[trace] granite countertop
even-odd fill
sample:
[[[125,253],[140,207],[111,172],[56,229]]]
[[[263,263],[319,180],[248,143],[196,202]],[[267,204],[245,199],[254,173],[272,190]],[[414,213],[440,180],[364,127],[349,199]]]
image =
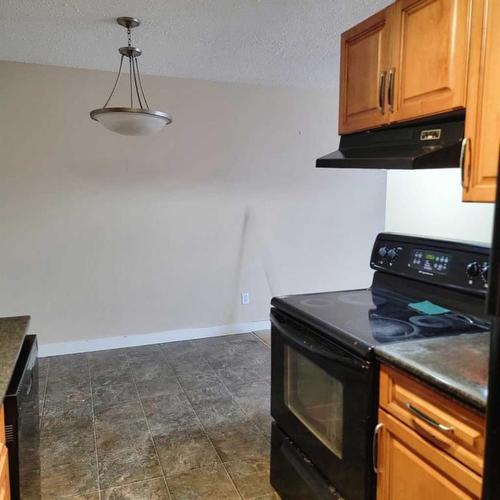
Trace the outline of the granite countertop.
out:
[[[8,317],[0,318],[0,404],[6,394],[10,380],[12,376],[27,330],[30,319],[30,316],[21,316],[17,317]]]
[[[476,333],[447,337],[433,338],[385,345],[375,349],[379,359],[412,374],[417,377],[443,391],[449,395],[485,413],[487,397],[489,345],[490,339],[490,333]]]

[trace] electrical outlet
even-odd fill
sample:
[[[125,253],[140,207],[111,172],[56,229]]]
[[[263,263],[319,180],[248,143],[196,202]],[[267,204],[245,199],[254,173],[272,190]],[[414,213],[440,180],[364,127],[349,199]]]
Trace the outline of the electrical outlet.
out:
[[[248,305],[250,302],[250,296],[249,292],[242,292],[241,295],[241,304],[244,305]]]

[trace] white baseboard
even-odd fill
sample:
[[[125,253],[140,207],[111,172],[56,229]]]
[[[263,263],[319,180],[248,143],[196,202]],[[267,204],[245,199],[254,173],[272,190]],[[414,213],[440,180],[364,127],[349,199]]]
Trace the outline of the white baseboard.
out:
[[[159,332],[132,335],[100,338],[53,343],[40,343],[39,348],[39,357],[44,357],[104,350],[178,341],[186,340],[190,340],[234,334],[249,333],[255,331],[262,330],[270,328],[270,322],[266,320],[264,321],[250,322],[210,327],[198,328],[181,329]]]

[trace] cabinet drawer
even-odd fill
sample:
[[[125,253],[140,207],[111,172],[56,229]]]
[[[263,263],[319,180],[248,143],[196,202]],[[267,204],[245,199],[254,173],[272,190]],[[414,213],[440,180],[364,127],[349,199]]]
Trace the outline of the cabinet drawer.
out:
[[[380,374],[380,407],[406,424],[423,438],[453,457],[477,473],[482,475],[485,436],[484,425],[484,418],[462,405],[442,395],[436,391],[395,369],[382,366]]]

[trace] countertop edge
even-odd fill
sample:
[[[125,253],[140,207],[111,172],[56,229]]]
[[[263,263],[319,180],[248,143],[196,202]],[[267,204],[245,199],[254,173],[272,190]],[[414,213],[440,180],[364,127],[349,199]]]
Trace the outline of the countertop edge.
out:
[[[394,356],[383,351],[376,351],[376,356],[379,361],[394,367],[415,377],[421,382],[430,386],[442,392],[446,396],[452,399],[468,406],[474,411],[484,415],[486,411],[486,400],[482,400],[467,392],[461,390],[457,387],[439,378],[432,375],[429,371],[404,361],[400,357]]]
[[[1,396],[0,404],[2,404],[5,397],[15,369],[28,329],[31,318],[29,315],[22,316],[4,317],[0,318],[0,398]]]

